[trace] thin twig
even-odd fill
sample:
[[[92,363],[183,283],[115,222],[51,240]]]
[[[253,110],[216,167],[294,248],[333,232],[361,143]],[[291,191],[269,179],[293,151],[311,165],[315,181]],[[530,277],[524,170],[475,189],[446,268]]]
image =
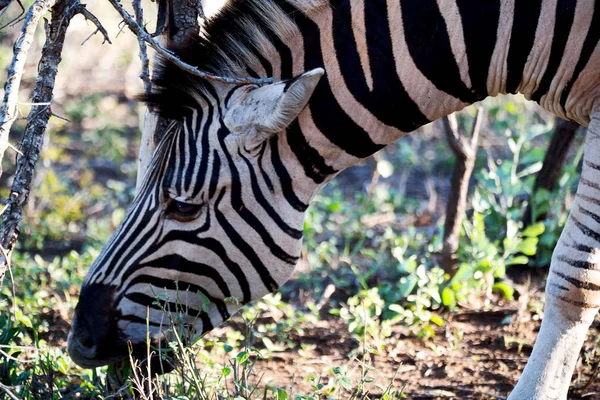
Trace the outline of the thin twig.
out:
[[[168,15],[170,8],[168,4],[167,0],[157,0],[158,6],[156,28],[155,32],[150,35],[153,37],[157,37],[163,34],[166,30],[167,22],[169,19],[169,15]]]
[[[487,396],[502,400],[506,400],[507,398],[503,396],[498,395],[487,392],[477,390],[464,387],[456,387],[457,390],[470,393],[478,394]]]
[[[143,81],[145,93],[150,94],[152,87],[150,79],[149,70],[149,61],[147,53],[146,43],[142,38],[138,37],[139,51],[139,55],[142,65],[142,71],[140,75],[141,80]],[[133,0],[133,5],[136,21],[139,26],[143,26],[143,10],[140,3],[140,0]]]
[[[128,27],[134,34],[143,40],[159,54],[163,58],[169,61],[183,70],[198,77],[219,82],[233,84],[266,84],[274,82],[272,78],[250,78],[252,77],[239,78],[220,76],[208,73],[197,68],[182,61],[172,52],[168,50],[155,41],[151,35],[133,19],[131,15],[122,7],[118,0],[108,0],[121,16]]]
[[[2,104],[0,108],[0,164],[8,145],[8,139],[10,130],[15,119],[20,85],[27,55],[33,41],[36,28],[41,17],[48,9],[54,5],[55,0],[36,0],[28,10],[22,30],[19,38],[15,44],[13,58],[10,66],[8,70],[8,75],[5,86],[5,92]],[[0,166],[0,175],[2,174],[2,170]]]
[[[8,148],[9,148],[16,152],[17,154],[22,156],[23,154],[18,148],[13,145],[9,143],[8,144]]]
[[[5,351],[0,349],[0,355],[4,356],[2,357],[4,358],[21,363],[32,363],[36,361],[35,359],[20,359],[12,356]]]
[[[59,119],[67,122],[71,122],[71,120],[65,117],[60,115],[53,112],[52,111],[52,116]]]
[[[1,383],[0,384],[0,390],[4,392],[11,400],[19,400],[19,398],[6,386]]]
[[[5,12],[1,10],[3,10],[9,6],[12,2],[14,0],[0,0],[0,11],[2,11],[2,13],[0,14],[0,18],[4,13]]]
[[[447,385],[439,385],[437,386],[433,386],[428,388],[430,391],[435,390],[442,390],[452,392],[454,395],[454,392],[458,391],[476,394],[478,395],[482,395],[493,398],[501,400],[506,400],[507,398],[503,396],[487,392],[469,388],[462,386],[457,386],[459,387]],[[452,398],[456,398],[453,395]]]
[[[588,389],[595,380],[597,376],[600,369],[600,360],[596,360],[593,368],[593,372],[590,376],[588,380],[583,386],[574,388],[574,392],[581,394]]]
[[[12,349],[27,350],[36,352],[40,350],[40,349],[34,346],[27,346],[9,345],[0,345],[0,349],[5,348]]]
[[[99,32],[103,34],[103,40],[102,45],[106,42],[112,44],[110,39],[108,33],[99,20],[88,10],[84,4],[77,2],[76,6],[77,10],[76,11],[90,21],[95,25],[97,29],[85,39],[82,43],[82,45],[93,36]]]
[[[17,4],[19,5],[21,9],[19,15],[18,15],[10,21],[4,25],[0,27],[0,31],[1,30],[10,25],[14,23],[15,21],[19,20],[25,11],[25,9],[23,5],[20,0],[16,0]],[[0,0],[0,18],[4,15],[8,8],[12,3],[15,0]]]

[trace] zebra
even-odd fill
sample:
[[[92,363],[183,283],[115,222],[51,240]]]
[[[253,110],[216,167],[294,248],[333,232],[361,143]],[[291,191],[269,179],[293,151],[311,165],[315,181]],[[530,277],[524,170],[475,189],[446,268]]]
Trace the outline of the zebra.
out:
[[[588,127],[582,175],[570,216],[554,252],[546,288],[545,316],[533,352],[510,399],[565,399],[579,350],[600,303],[600,0],[229,0],[203,27],[198,39],[173,50],[186,62],[213,73],[230,76],[274,77],[274,83],[262,85],[233,85],[198,79],[165,61],[153,78],[156,90],[144,99],[172,122],[154,152],[142,183],[124,219],[91,267],[83,283],[67,344],[71,358],[82,367],[95,367],[124,359],[128,354],[127,342],[142,353],[147,333],[155,345],[169,338],[164,308],[176,310],[198,337],[227,319],[242,306],[275,290],[289,278],[300,256],[304,216],[312,196],[341,171],[419,127],[487,97],[505,93],[520,93],[554,114]]]

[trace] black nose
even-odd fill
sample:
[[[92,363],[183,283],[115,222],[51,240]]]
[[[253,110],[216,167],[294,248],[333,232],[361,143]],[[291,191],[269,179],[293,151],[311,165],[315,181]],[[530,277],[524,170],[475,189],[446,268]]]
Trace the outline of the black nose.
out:
[[[80,299],[75,311],[68,340],[68,350],[71,357],[79,366],[90,368],[108,364],[127,357],[127,346],[123,340],[119,340],[118,322],[120,313],[116,310],[114,297],[115,289],[111,286],[95,284],[82,288]]]

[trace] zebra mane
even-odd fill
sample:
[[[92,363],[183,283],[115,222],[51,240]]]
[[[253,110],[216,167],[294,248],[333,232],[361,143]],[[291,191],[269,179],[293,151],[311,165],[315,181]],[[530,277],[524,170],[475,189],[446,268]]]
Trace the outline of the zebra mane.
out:
[[[223,8],[205,22],[198,37],[179,46],[169,45],[169,49],[177,54],[181,60],[202,70],[216,75],[227,76],[249,76],[258,77],[257,73],[247,66],[252,65],[261,65],[261,61],[256,55],[266,53],[265,45],[278,39],[285,43],[294,33],[294,22],[281,6],[292,5],[303,12],[308,12],[324,4],[328,4],[328,0],[229,0]],[[187,107],[196,108],[203,103],[205,96],[212,90],[214,82],[196,76],[182,70],[167,60],[157,57],[157,64],[152,78],[153,93],[140,95],[139,99],[151,107],[163,117],[180,121]]]

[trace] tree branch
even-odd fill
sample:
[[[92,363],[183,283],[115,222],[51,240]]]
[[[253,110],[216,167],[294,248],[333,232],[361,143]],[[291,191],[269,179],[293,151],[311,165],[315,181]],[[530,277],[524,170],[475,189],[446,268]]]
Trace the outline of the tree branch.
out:
[[[456,261],[460,230],[465,213],[469,182],[475,163],[477,145],[481,123],[483,118],[482,108],[478,107],[474,122],[470,139],[463,137],[459,131],[458,124],[454,114],[443,118],[444,131],[450,147],[456,156],[456,162],[451,180],[451,188],[447,206],[442,249],[442,263],[445,271],[450,274],[455,273],[457,268]]]
[[[0,11],[7,7],[11,4],[12,0],[0,0]]]
[[[74,5],[77,9],[77,13],[83,14],[84,17],[95,25],[97,29],[85,39],[82,45],[92,36],[99,32],[103,35],[103,40],[102,45],[106,42],[112,44],[110,39],[106,30],[97,18],[87,9],[85,5],[78,2]]]
[[[138,37],[139,51],[139,55],[142,65],[142,71],[140,75],[141,80],[143,81],[145,92],[147,94],[151,93],[152,85],[150,80],[149,69],[149,61],[147,53],[146,43],[142,38]],[[136,21],[139,26],[143,26],[143,10],[140,4],[140,0],[133,0],[133,5]]]
[[[135,35],[143,40],[159,54],[163,58],[171,62],[183,70],[201,78],[229,84],[266,84],[274,82],[272,78],[253,78],[249,77],[241,78],[220,76],[202,71],[197,68],[182,61],[172,52],[168,50],[155,41],[151,35],[133,19],[131,15],[121,6],[118,0],[108,0],[121,16],[124,22]]]
[[[0,383],[0,390],[6,394],[9,398],[11,400],[18,400],[18,398],[10,389],[10,388]]]
[[[27,55],[33,41],[35,31],[41,17],[48,9],[54,5],[55,0],[36,0],[28,11],[19,38],[15,44],[13,58],[10,66],[8,70],[8,75],[5,87],[5,92],[2,104],[0,108],[0,175],[2,174],[1,163],[5,152],[9,145],[9,133],[16,116],[17,105],[20,85]]]
[[[6,270],[10,266],[10,260],[13,248],[19,235],[18,227],[22,219],[23,211],[29,197],[31,184],[36,164],[39,158],[47,123],[52,113],[50,107],[53,97],[53,91],[66,33],[69,24],[74,15],[80,12],[77,0],[60,0],[52,9],[51,21],[46,33],[46,41],[44,45],[38,69],[38,73],[32,99],[33,106],[29,114],[22,144],[22,151],[23,155],[18,158],[16,171],[9,197],[2,216],[2,223],[0,227],[0,287]],[[43,2],[47,6],[50,2]]]
[[[21,1],[19,0],[0,0],[0,18],[4,15],[8,8],[12,3],[14,1],[16,1],[19,6],[21,10],[20,14],[10,21],[4,25],[0,26],[0,30],[11,24],[22,16],[25,11],[25,9]]]

